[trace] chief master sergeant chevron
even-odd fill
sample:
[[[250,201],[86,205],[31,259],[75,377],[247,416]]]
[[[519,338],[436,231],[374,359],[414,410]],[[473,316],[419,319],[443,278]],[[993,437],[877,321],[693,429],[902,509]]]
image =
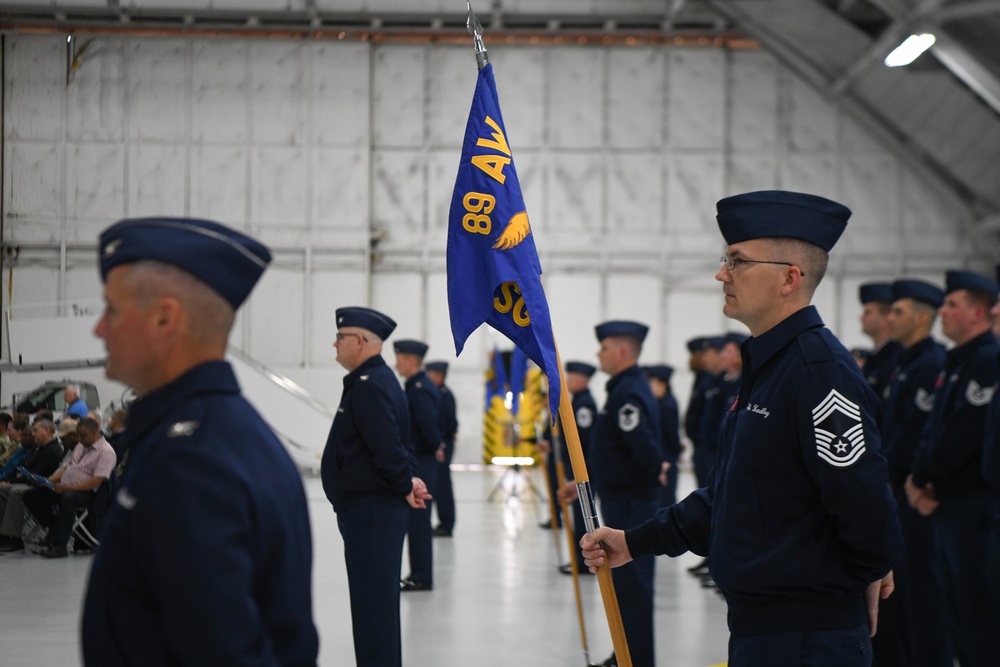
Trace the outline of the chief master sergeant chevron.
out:
[[[228,336],[237,311],[270,261],[270,252],[257,241],[219,224],[203,220],[152,218],[120,221],[101,233],[100,262],[106,308],[94,331],[107,345],[107,376],[131,387],[139,396],[130,409],[128,430],[122,434],[130,458],[114,505],[104,523],[85,598],[81,635],[84,663],[92,667],[179,665],[316,665],[318,640],[312,617],[310,524],[301,476],[276,436],[241,394],[232,369],[224,360]]]
[[[689,550],[709,557],[711,572],[729,605],[729,667],[792,667],[804,664],[833,667],[866,667],[872,663],[870,636],[875,630],[878,600],[892,591],[891,568],[902,551],[902,538],[877,429],[878,400],[862,377],[852,356],[824,325],[810,300],[827,267],[828,253],[843,232],[850,210],[818,196],[771,190],[729,197],[718,202],[718,225],[728,245],[717,279],[723,284],[724,314],[745,324],[753,336],[742,345],[743,369],[739,398],[723,420],[717,463],[709,485],[628,532],[604,526],[581,540],[589,566],[620,565],[645,553],[679,555]]]

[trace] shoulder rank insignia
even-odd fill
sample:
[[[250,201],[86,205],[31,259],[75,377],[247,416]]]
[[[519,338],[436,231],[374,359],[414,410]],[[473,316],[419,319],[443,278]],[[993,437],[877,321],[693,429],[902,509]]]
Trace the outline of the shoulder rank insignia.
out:
[[[185,437],[192,435],[199,426],[198,422],[192,421],[184,421],[173,424],[168,430],[166,434],[168,438]]]
[[[631,432],[640,424],[640,413],[639,409],[630,403],[627,403],[618,410],[618,425],[621,431],[626,432]]]
[[[970,380],[965,392],[965,397],[969,404],[975,407],[986,405],[991,402],[994,392],[994,386],[982,387],[974,380]]]
[[[821,460],[836,468],[847,468],[854,464],[864,455],[866,447],[859,406],[840,394],[836,389],[832,389],[826,397],[812,410],[817,454]]]
[[[931,412],[933,409],[935,401],[935,394],[927,391],[923,388],[919,388],[916,393],[914,401],[917,408],[923,412]]]
[[[586,407],[581,407],[575,412],[575,417],[578,427],[583,428],[588,428],[592,425],[594,420],[592,411]]]
[[[130,510],[134,508],[137,502],[135,497],[128,492],[127,488],[121,487],[116,495],[116,502],[126,510]]]

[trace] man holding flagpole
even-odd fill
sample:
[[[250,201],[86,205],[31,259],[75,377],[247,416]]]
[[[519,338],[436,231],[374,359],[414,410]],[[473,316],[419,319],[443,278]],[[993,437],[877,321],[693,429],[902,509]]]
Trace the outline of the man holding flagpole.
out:
[[[718,224],[728,246],[716,279],[723,285],[724,314],[745,324],[753,336],[740,346],[744,362],[738,399],[724,418],[719,437],[719,454],[709,485],[629,531],[601,527],[581,539],[587,565],[618,567],[643,554],[679,555],[687,551],[709,556],[710,571],[729,605],[729,667],[797,667],[804,664],[843,667],[868,667],[872,660],[870,636],[876,632],[878,600],[892,593],[892,568],[904,547],[876,421],[880,404],[846,349],[825,326],[810,301],[827,267],[828,253],[845,229],[850,210],[840,204],[814,195],[769,190],[730,197],[718,202]]]

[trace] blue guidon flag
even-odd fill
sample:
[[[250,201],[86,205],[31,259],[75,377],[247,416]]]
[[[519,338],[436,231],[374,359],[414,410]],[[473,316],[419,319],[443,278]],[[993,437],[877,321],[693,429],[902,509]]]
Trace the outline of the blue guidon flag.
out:
[[[465,135],[460,163],[450,209],[447,254],[448,297],[452,331],[456,346],[456,354],[460,354],[469,336],[484,322],[505,335],[546,373],[548,380],[550,407],[553,416],[557,413],[560,389],[559,372],[549,310],[540,279],[541,268],[499,106],[491,63],[480,70]]]

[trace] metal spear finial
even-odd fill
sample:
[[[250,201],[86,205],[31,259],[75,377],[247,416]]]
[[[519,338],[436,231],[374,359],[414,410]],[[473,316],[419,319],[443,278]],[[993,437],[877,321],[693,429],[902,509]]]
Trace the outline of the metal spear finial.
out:
[[[467,0],[468,15],[467,20],[467,30],[474,38],[474,45],[478,68],[482,70],[489,62],[487,51],[482,39],[483,33],[483,29],[476,16],[471,6],[471,0]]]

